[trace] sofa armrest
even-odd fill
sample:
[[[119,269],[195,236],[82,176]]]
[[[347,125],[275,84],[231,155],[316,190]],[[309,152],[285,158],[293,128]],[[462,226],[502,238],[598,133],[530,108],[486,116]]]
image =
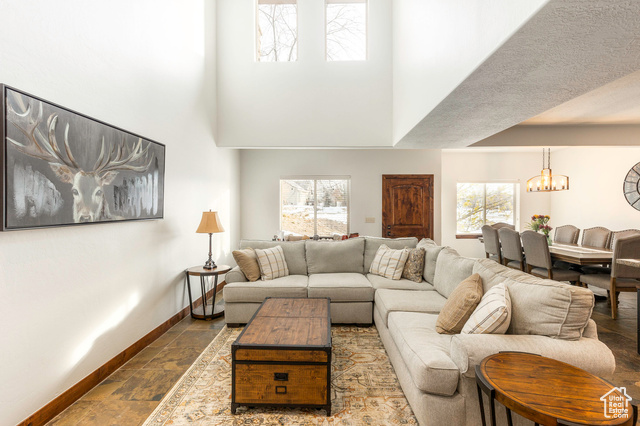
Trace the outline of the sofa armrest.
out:
[[[240,282],[246,282],[248,281],[240,269],[239,266],[237,266],[233,268],[225,275],[225,280],[227,283]]]
[[[502,335],[480,334],[461,334],[454,337],[451,344],[451,357],[460,370],[462,377],[475,378],[475,367],[487,356],[504,351],[516,351],[537,354],[561,361],[583,369],[595,375],[607,378],[611,376],[615,369],[615,359],[610,349],[603,343],[596,339],[590,338],[581,338],[577,340],[563,340],[537,335]]]

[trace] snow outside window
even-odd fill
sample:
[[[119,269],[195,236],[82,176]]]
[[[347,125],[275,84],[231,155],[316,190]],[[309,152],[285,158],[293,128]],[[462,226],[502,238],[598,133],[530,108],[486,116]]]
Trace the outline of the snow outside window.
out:
[[[281,231],[292,234],[312,236],[316,235],[327,237],[337,234],[345,235],[349,233],[349,195],[350,179],[346,177],[324,177],[314,178],[303,177],[299,178],[289,178],[280,180]]]

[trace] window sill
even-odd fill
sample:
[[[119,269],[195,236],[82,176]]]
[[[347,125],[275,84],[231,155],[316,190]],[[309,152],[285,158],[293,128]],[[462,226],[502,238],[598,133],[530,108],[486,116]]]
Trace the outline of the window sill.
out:
[[[456,239],[478,239],[482,237],[482,234],[456,234]]]

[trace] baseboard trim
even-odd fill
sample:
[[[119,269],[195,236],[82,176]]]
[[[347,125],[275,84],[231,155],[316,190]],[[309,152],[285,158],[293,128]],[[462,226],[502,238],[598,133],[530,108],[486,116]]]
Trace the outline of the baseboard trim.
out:
[[[67,408],[89,391],[100,383],[168,330],[190,314],[189,306],[187,306],[169,319],[157,327],[94,371],[50,402],[39,410],[18,424],[18,426],[40,426],[45,424]],[[196,307],[202,305],[202,297],[193,302]],[[218,285],[218,291],[222,290],[226,283],[225,280]],[[207,293],[207,298],[213,297],[213,289]]]

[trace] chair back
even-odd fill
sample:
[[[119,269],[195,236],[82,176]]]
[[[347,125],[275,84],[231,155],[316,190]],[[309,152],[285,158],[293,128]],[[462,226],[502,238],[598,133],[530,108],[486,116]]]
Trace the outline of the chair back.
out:
[[[522,245],[520,235],[518,232],[507,227],[499,228],[498,232],[503,258],[510,260],[523,261],[524,258],[522,250]]]
[[[631,235],[619,238],[616,240],[613,251],[614,251],[613,255],[611,271],[611,276],[618,278],[629,278],[640,279],[640,268],[617,264],[617,259],[640,259],[640,234],[636,235]]]
[[[564,225],[556,228],[553,241],[559,243],[572,244],[577,244],[580,231],[580,229],[572,225]]]
[[[515,226],[514,225],[502,222],[498,222],[491,225],[494,229],[498,230],[502,228],[507,228],[513,230],[515,230]]]
[[[523,232],[521,235],[522,244],[527,264],[530,266],[544,268],[549,270],[552,269],[552,264],[547,239],[544,234],[528,230]]]
[[[602,227],[592,227],[584,230],[582,236],[581,245],[586,246],[601,248],[606,248],[610,247],[610,242],[612,233],[609,229]]]
[[[484,225],[481,229],[483,237],[485,249],[487,256],[491,255],[495,255],[499,258],[499,263],[502,263],[502,257],[499,240],[498,231],[494,228],[489,225]]]
[[[610,241],[609,249],[613,249],[615,244],[615,242],[617,239],[629,236],[636,235],[640,235],[640,230],[634,229],[627,229],[629,230],[618,231],[612,232],[612,235]]]

